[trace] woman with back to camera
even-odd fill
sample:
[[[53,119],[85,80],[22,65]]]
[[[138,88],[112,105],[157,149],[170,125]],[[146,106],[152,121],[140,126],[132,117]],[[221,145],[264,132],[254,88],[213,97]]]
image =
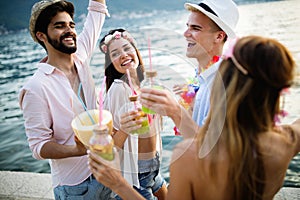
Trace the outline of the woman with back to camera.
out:
[[[130,102],[129,97],[137,94],[140,88],[140,84],[144,77],[144,67],[141,55],[136,46],[136,42],[129,32],[123,29],[114,29],[104,36],[100,42],[100,49],[105,55],[105,64],[106,90],[107,94],[104,103],[104,108],[110,111],[113,116],[113,124],[114,128],[113,135],[114,142],[117,147],[122,150],[122,171],[125,178],[138,192],[148,199],[165,199],[167,190],[165,181],[159,171],[160,163],[159,150],[156,145],[160,146],[159,127],[159,117],[149,116],[153,121],[150,126],[150,131],[143,136],[131,135],[127,129],[122,129],[120,121],[120,116],[124,107]],[[131,79],[131,86],[130,88],[129,78]],[[128,77],[127,70],[131,76]],[[135,114],[140,113],[135,111]],[[139,120],[134,121],[138,122]]]
[[[289,51],[280,43],[273,39],[256,36],[247,36],[238,40],[231,54],[229,53],[222,63],[219,69],[219,74],[216,78],[213,86],[211,100],[212,105],[208,119],[196,139],[187,139],[178,144],[174,149],[170,169],[170,182],[167,199],[209,199],[213,200],[224,199],[248,199],[267,200],[272,199],[282,186],[289,163],[300,151],[300,118],[289,125],[278,126],[274,120],[280,112],[280,95],[282,91],[291,86],[296,65]],[[121,195],[125,199],[143,199],[133,191],[128,192],[127,182],[118,180],[120,173],[110,165],[117,166],[117,160],[109,163],[90,153],[90,167],[97,180]],[[146,102],[145,106],[155,110],[160,108],[155,108]],[[141,98],[148,97],[141,94]]]

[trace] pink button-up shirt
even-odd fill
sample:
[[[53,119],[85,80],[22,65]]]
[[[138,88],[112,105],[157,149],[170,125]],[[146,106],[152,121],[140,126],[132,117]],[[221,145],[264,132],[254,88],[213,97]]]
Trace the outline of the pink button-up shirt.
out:
[[[36,72],[23,87],[20,92],[19,97],[20,106],[23,111],[25,123],[25,128],[28,142],[34,158],[39,159],[43,159],[40,154],[42,148],[45,143],[52,141],[66,145],[75,145],[74,134],[71,126],[71,122],[75,115],[84,110],[64,73],[55,67],[45,63],[38,63]],[[78,38],[77,45],[77,52],[73,54],[75,64],[77,68],[85,97],[86,107],[90,109],[96,108],[96,102],[95,87],[89,67],[89,62],[98,41],[105,18],[104,14],[107,10],[105,5],[94,1],[90,1],[88,9],[89,10],[85,24],[82,32]],[[60,185],[75,185],[79,184],[87,178],[91,173],[88,167],[87,161],[87,156],[80,156],[78,157],[71,157],[63,159],[50,159],[49,161],[51,168],[53,187]]]

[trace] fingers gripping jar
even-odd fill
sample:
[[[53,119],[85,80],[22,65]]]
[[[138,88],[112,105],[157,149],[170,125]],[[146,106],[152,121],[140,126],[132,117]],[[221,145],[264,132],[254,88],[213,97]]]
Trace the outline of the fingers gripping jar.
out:
[[[138,111],[140,116],[134,120],[142,120],[141,128],[134,130],[129,133],[134,134],[144,134],[148,133],[150,129],[149,127],[149,123],[147,114],[143,111],[142,112],[142,107],[138,100],[138,96],[130,96],[129,99],[130,101],[129,106],[129,110],[131,111],[136,110]]]

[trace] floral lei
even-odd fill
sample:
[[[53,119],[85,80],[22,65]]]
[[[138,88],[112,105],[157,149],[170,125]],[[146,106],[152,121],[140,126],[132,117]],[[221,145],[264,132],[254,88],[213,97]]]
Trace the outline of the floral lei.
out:
[[[198,69],[195,69],[195,76],[187,79],[187,87],[186,87],[184,92],[180,95],[181,99],[179,99],[179,104],[181,104],[185,109],[189,109],[191,105],[192,104],[197,92],[198,92],[200,85],[198,77]],[[218,56],[213,56],[212,60],[211,60],[201,73],[202,73],[212,65],[219,61],[220,57]],[[181,134],[178,128],[176,126],[173,128],[175,135],[181,135]]]
[[[189,78],[188,77],[187,83],[187,87],[185,91],[181,94],[181,99],[182,97],[183,102],[181,102],[184,107],[187,108],[188,108],[193,101],[194,98],[199,88],[200,84],[197,76],[198,72],[198,69],[195,70],[196,74],[195,77]],[[220,56],[213,56],[212,60],[209,63],[205,68],[206,69],[207,69],[212,65],[219,61]],[[200,72],[203,73],[203,72],[204,71]]]
[[[113,40],[117,40],[118,39],[123,38],[127,40],[135,46],[136,46],[136,42],[129,32],[126,31],[122,32],[116,31],[112,34],[110,34],[106,36],[103,43],[100,48],[102,52],[107,53],[109,43]]]

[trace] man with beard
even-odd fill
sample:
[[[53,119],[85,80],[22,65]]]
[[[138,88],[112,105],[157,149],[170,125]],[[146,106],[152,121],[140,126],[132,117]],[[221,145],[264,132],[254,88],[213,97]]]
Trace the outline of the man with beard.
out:
[[[32,8],[29,29],[33,40],[43,46],[47,53],[47,57],[37,64],[37,70],[28,82],[22,88],[19,95],[19,100],[25,121],[25,127],[29,145],[34,158],[39,159],[49,159],[53,184],[55,199],[110,199],[111,190],[98,183],[91,174],[87,164],[86,148],[74,135],[71,125],[72,119],[80,112],[84,111],[84,106],[88,109],[96,109],[96,101],[95,88],[88,64],[97,43],[103,25],[105,20],[105,16],[108,12],[105,0],[90,0],[88,8],[88,12],[82,33],[78,37],[75,28],[75,22],[73,21],[74,7],[72,3],[64,0],[43,0],[35,4]]]

